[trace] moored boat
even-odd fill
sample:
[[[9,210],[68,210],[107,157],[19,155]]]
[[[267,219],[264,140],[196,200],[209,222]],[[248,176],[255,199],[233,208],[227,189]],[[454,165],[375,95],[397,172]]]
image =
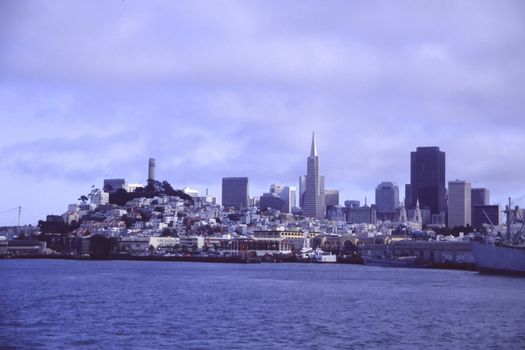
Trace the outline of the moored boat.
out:
[[[476,267],[480,273],[493,274],[500,274],[525,276],[525,246],[500,245],[486,244],[472,241],[471,246],[476,266]]]
[[[471,242],[471,247],[477,269],[480,273],[493,274],[500,274],[521,276],[525,276],[525,242],[522,233],[525,223],[522,218],[518,220],[518,214],[521,210],[517,207],[512,211],[511,200],[509,197],[509,203],[505,211],[507,231],[503,238],[499,233],[495,236],[485,236],[485,242]],[[520,227],[517,232],[513,232],[512,227],[514,221],[521,221]]]
[[[365,265],[387,267],[395,267],[412,268],[416,268],[427,267],[418,257],[414,256],[404,256],[385,258],[368,256],[364,255],[362,259]]]
[[[317,248],[313,253],[312,260],[313,258],[313,262],[322,263],[336,263],[337,261],[336,255],[333,255],[330,251],[329,253],[325,252],[319,248]]]

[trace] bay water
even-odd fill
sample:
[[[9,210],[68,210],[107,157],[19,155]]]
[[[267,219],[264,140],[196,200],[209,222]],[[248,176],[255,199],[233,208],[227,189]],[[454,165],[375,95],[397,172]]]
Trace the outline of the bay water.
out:
[[[39,260],[0,260],[0,349],[294,349],[525,349],[525,278],[487,276],[465,271],[389,268],[354,265],[297,264],[289,263],[238,264],[186,263],[182,262]]]

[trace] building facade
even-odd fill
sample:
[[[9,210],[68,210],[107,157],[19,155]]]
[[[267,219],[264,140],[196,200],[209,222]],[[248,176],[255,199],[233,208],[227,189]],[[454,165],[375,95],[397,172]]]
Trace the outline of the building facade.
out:
[[[299,207],[302,208],[303,208],[304,204],[304,195],[306,188],[306,176],[303,175],[299,177],[299,194],[298,192],[299,197],[298,202],[299,200]]]
[[[406,189],[408,193],[406,205],[408,209],[414,209],[418,200],[420,205],[421,209],[430,209],[432,214],[439,214],[446,211],[446,190],[445,167],[445,152],[440,151],[439,147],[417,147],[416,151],[411,153],[411,161],[410,184]]]
[[[484,188],[472,188],[471,191],[471,196],[472,206],[476,206],[478,205],[482,206],[491,204],[490,203],[490,194],[488,189]]]
[[[338,206],[339,204],[339,190],[324,190],[324,192],[325,204],[327,208],[329,207]]]
[[[377,224],[377,213],[375,205],[368,206],[366,203],[363,207],[347,207],[347,223],[352,224],[360,224],[364,223],[371,224]]]
[[[296,187],[292,186],[284,186],[281,192],[280,197],[285,201],[287,209],[286,213],[292,213],[292,209],[297,207],[296,199],[297,195],[297,191]]]
[[[399,208],[399,188],[395,183],[391,182],[382,182],[376,187],[375,194],[375,203],[378,216],[382,221],[388,219],[393,220]]]
[[[222,179],[222,205],[226,208],[234,208],[238,209],[243,208],[247,208],[249,205],[249,184],[248,177],[227,177]]]
[[[478,229],[482,228],[484,224],[488,225],[495,226],[499,225],[499,218],[500,212],[499,205],[474,205],[472,215],[472,226]]]
[[[460,227],[464,227],[471,224],[471,184],[466,181],[454,180],[449,182],[448,214],[448,228]]]
[[[266,210],[270,208],[273,209],[278,210],[282,213],[288,213],[288,204],[278,195],[274,193],[264,193],[260,198],[259,205],[257,206],[259,206],[261,210]]]
[[[113,193],[120,189],[124,189],[124,190],[128,191],[128,187],[127,182],[125,179],[104,179],[103,184],[103,191],[109,193]]]
[[[325,217],[325,213],[324,188],[320,174],[319,159],[315,137],[313,133],[310,156],[307,159],[307,172],[305,182],[304,204],[303,211],[304,216],[321,219]]]

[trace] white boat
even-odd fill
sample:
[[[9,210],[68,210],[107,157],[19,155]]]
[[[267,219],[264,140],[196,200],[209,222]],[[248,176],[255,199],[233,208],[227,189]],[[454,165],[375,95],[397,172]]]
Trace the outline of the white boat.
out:
[[[317,248],[313,253],[313,254],[312,258],[314,262],[321,263],[336,263],[337,259],[336,260],[336,255],[334,255],[330,252],[328,253],[319,248]]]

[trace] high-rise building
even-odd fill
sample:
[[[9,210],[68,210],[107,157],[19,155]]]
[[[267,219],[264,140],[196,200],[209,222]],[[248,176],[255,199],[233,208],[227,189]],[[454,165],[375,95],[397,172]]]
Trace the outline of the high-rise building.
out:
[[[490,199],[489,190],[485,188],[472,188],[471,191],[471,211],[472,219],[471,221],[474,226],[475,207],[478,206],[488,206],[490,203]],[[477,219],[482,219],[484,217],[482,216],[478,215]],[[486,220],[482,222],[485,223]],[[476,227],[480,227],[479,225]],[[477,221],[480,222],[479,220]]]
[[[249,206],[249,190],[248,177],[227,177],[222,179],[222,204],[225,208],[232,207],[239,209],[241,208],[245,208]]]
[[[445,168],[445,152],[440,151],[438,147],[417,147],[416,152],[411,152],[411,173],[410,177],[411,181],[408,190],[410,196],[406,203],[409,209],[414,209],[418,200],[420,205],[421,209],[430,209],[431,214],[439,214],[446,211],[446,191]]]
[[[331,190],[326,189],[324,192],[325,204],[327,208],[329,207],[338,206],[339,204],[339,190]]]
[[[303,175],[299,177],[299,204],[300,208],[303,208],[304,202],[304,194],[306,187],[306,176]]]
[[[460,227],[464,227],[471,224],[471,186],[470,182],[457,180],[455,181],[449,181],[448,210],[448,228]]]
[[[409,184],[405,184],[405,190],[404,207],[406,208],[410,208],[411,206],[411,185]]]
[[[261,210],[266,210],[270,208],[273,209],[278,210],[283,213],[287,213],[288,207],[287,203],[278,195],[274,193],[264,193],[260,198],[259,206]]]
[[[325,218],[324,190],[322,180],[320,175],[319,160],[315,138],[315,134],[312,134],[312,139],[310,156],[307,159],[307,171],[305,183],[304,201],[303,210],[303,215],[308,217],[319,218]]]
[[[480,230],[483,226],[483,224],[491,225],[495,225],[495,226],[499,225],[499,216],[500,212],[499,209],[499,205],[474,205],[472,215],[472,226]]]
[[[375,196],[375,200],[376,208],[378,213],[388,213],[395,212],[399,207],[399,188],[395,183],[391,182],[382,182],[376,187]]]
[[[287,209],[286,213],[292,213],[292,209],[296,207],[296,194],[297,192],[296,187],[292,186],[284,186],[280,194],[281,199],[285,201]]]
[[[296,207],[296,191],[297,193],[296,187],[290,186],[285,186],[278,184],[272,184],[270,187],[270,192],[263,194],[263,196],[272,195],[280,198],[284,203],[284,210],[280,208],[276,208],[275,206],[269,206],[275,209],[281,210],[283,212],[288,213],[292,213],[292,209]],[[263,202],[263,198],[261,196],[261,209],[264,203],[266,207],[266,203],[270,203],[268,198],[265,198],[265,201]],[[278,203],[276,200],[271,203]]]
[[[284,186],[279,184],[272,184],[270,187],[270,193],[274,193],[278,195],[280,195],[283,190]]]
[[[489,205],[490,201],[490,197],[489,190],[485,188],[472,188],[471,191],[471,196],[472,206],[481,205]]]

